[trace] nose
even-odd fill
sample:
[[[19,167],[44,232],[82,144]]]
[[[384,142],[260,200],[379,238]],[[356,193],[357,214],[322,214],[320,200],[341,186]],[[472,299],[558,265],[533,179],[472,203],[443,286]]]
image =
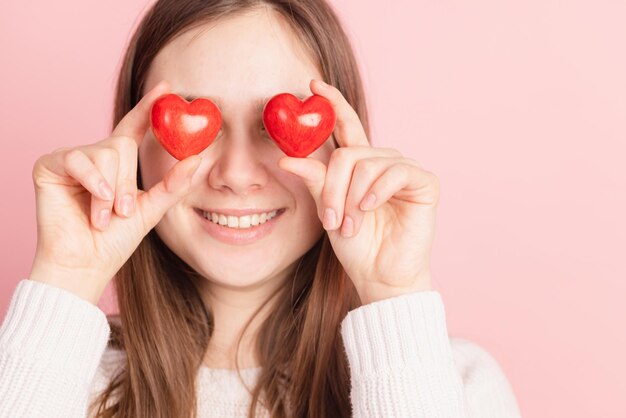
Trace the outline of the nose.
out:
[[[222,137],[217,139],[221,142],[217,150],[215,162],[209,174],[209,183],[215,190],[230,190],[233,194],[245,195],[251,191],[264,188],[269,177],[267,169],[267,162],[262,149],[257,145],[262,141],[248,124],[239,123],[237,127],[229,128],[223,128]]]

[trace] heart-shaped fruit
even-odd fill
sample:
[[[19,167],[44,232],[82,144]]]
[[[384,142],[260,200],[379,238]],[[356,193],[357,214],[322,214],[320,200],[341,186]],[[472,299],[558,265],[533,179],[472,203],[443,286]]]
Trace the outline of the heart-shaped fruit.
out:
[[[265,105],[263,111],[263,121],[267,132],[286,155],[293,157],[306,157],[322,145],[331,135],[335,127],[336,117],[334,110],[330,101],[321,95],[312,95],[304,101],[289,93],[281,93],[272,97]]]
[[[191,155],[199,153],[209,146],[215,138],[221,127],[222,119],[220,110],[211,100],[203,98],[196,98],[190,103],[176,94],[171,93],[159,97],[153,104],[151,110],[151,127],[156,138],[161,144],[174,158],[181,160]]]

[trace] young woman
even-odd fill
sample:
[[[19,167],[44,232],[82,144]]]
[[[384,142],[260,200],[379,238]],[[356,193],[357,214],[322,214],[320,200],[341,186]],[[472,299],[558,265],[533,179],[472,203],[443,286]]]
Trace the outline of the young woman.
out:
[[[222,1],[161,0],[147,13],[130,43],[119,74],[112,136],[93,144],[57,150],[38,159],[33,170],[37,204],[38,245],[30,276],[18,283],[0,333],[0,417],[8,417],[348,417],[519,417],[519,410],[509,384],[495,360],[483,348],[467,340],[448,337],[442,298],[431,286],[430,260],[439,190],[437,177],[395,149],[371,147],[364,91],[351,47],[336,15],[323,0]],[[288,158],[264,131],[261,109],[269,98],[284,91],[305,98],[315,93],[329,99],[338,118],[334,134],[307,158]],[[159,96],[172,92],[187,98],[206,97],[218,104],[223,120],[221,131],[207,150],[178,162],[154,138],[149,121],[150,107]],[[96,304],[113,277],[119,304],[119,316],[106,317]]]

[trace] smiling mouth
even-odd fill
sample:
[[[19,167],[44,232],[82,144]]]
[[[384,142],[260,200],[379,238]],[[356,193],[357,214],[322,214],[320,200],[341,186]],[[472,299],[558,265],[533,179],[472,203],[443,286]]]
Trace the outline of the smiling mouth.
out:
[[[203,218],[219,227],[222,227],[226,229],[245,230],[254,229],[278,217],[285,212],[286,208],[283,208],[264,213],[240,216],[226,215],[212,212],[208,212],[199,208],[194,208],[194,211]]]

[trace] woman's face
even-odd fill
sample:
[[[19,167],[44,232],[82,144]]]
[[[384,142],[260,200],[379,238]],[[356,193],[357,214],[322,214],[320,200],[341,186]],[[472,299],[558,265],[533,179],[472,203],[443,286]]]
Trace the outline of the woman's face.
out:
[[[310,96],[309,81],[322,76],[313,60],[300,44],[289,26],[280,16],[265,9],[255,11],[207,24],[181,35],[164,47],[156,57],[150,69],[144,90],[148,91],[163,78],[170,83],[172,92],[185,97],[204,97],[213,99],[221,110],[223,122],[221,131],[211,145],[201,153],[203,160],[193,179],[192,188],[188,195],[168,211],[156,227],[157,234],[173,251],[212,284],[232,288],[257,287],[261,285],[277,286],[294,268],[298,260],[324,233],[313,199],[302,180],[297,176],[279,168],[277,162],[284,154],[265,132],[262,117],[262,105],[275,94],[286,91],[302,98]],[[228,209],[250,209],[260,212],[276,209],[285,210],[261,229],[271,225],[270,232],[256,239],[236,243],[228,237],[247,232],[252,229],[234,229],[209,223],[201,215],[201,209],[212,209],[228,217]],[[139,149],[140,168],[144,191],[156,184],[177,161],[164,150],[149,129]],[[327,163],[335,144],[332,136],[310,156]],[[217,231],[225,232],[227,237],[221,239]]]

